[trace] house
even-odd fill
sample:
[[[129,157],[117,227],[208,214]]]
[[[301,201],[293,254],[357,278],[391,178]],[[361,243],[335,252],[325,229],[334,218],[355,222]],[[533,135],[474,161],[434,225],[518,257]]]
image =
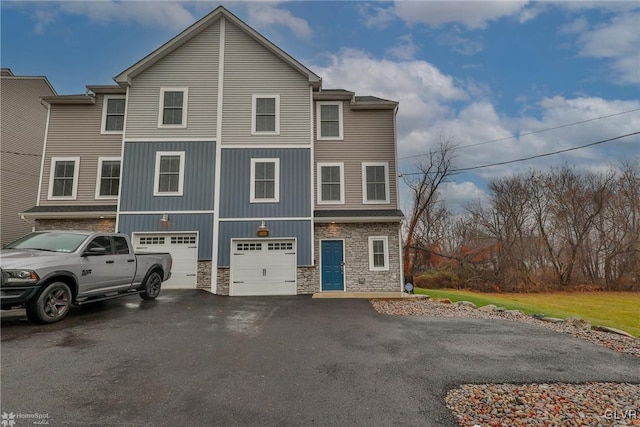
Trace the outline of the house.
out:
[[[306,294],[324,291],[401,291],[400,225],[403,215],[398,206],[396,139],[396,102],[342,90],[324,90],[321,78],[225,9],[218,8],[115,77],[116,86],[87,86],[87,94],[43,97],[51,109],[38,204],[22,214],[40,229],[61,228],[108,229],[130,234],[136,250],[170,251],[174,259],[172,278],[163,287],[202,288],[221,295],[263,295]]]
[[[1,152],[0,161],[0,247],[31,231],[32,226],[21,219],[19,213],[31,207],[36,201],[38,190],[38,178],[40,174],[42,149],[45,136],[47,109],[40,101],[41,96],[56,95],[55,91],[46,77],[40,76],[25,76],[15,75],[9,68],[2,68],[0,72]]]

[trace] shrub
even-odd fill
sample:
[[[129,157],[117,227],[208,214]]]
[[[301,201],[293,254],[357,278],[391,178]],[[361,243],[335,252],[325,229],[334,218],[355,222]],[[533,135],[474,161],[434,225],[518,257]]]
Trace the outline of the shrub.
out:
[[[461,281],[457,274],[449,270],[430,270],[414,277],[414,286],[425,289],[454,288],[459,289],[460,287]]]

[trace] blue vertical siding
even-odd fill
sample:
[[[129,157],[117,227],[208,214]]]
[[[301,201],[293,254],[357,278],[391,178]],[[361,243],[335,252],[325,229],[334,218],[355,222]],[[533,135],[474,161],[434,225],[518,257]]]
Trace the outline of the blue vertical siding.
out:
[[[270,231],[269,238],[297,238],[297,260],[298,266],[308,266],[312,264],[311,259],[312,232],[311,221],[281,221],[269,220],[265,223]],[[261,223],[260,221],[220,221],[219,226],[218,253],[218,267],[230,267],[230,242],[232,238],[256,238],[256,232]]]
[[[130,235],[135,232],[178,232],[182,231],[199,232],[198,253],[199,260],[212,260],[213,214],[169,214],[169,222],[165,224],[160,221],[162,215],[158,214],[119,214],[118,232],[124,233]]]
[[[311,217],[311,190],[310,149],[288,149],[222,149],[221,162],[220,217],[225,218],[295,217]],[[251,171],[251,158],[280,158],[280,190],[279,203],[250,203]]]
[[[214,142],[125,142],[122,169],[122,188],[120,200],[120,211],[207,210],[214,210],[214,177],[216,146]],[[156,151],[185,151],[185,167],[183,191],[183,196],[154,196],[154,182]]]

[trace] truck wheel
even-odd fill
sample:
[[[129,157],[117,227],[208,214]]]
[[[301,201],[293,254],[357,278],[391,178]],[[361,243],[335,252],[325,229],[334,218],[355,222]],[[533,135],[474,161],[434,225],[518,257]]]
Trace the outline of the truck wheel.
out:
[[[146,279],[143,285],[143,292],[139,294],[142,299],[147,300],[153,300],[159,295],[161,288],[162,276],[156,271],[152,271]]]
[[[72,302],[72,293],[68,285],[62,282],[53,282],[39,293],[36,298],[29,302],[26,307],[26,312],[29,319],[34,322],[43,323],[53,323],[62,320],[69,312]]]

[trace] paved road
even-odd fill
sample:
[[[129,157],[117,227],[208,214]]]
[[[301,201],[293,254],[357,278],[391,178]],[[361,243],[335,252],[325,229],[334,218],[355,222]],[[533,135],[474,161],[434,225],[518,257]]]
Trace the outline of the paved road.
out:
[[[224,425],[403,425],[452,426],[456,424],[443,403],[447,389],[465,382],[584,382],[595,381],[640,382],[640,362],[634,358],[548,330],[506,321],[379,316],[366,300],[313,299],[308,297],[238,298],[219,297],[200,291],[165,291],[156,302],[142,301],[135,296],[74,310],[62,323],[45,326],[30,325],[22,311],[2,312],[1,360],[2,364],[1,412],[48,414],[48,425],[191,426]],[[33,425],[32,420],[19,419],[15,426]]]

